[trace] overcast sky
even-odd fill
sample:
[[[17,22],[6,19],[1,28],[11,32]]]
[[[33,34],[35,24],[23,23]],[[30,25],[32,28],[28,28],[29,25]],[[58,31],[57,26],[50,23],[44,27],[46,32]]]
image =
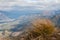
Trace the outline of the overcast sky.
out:
[[[60,0],[0,0],[0,10],[14,10],[16,8],[20,9],[18,10],[23,10],[29,8],[27,9],[32,8],[30,9],[34,8],[32,9],[44,10],[45,10],[58,9],[59,9],[60,5]]]

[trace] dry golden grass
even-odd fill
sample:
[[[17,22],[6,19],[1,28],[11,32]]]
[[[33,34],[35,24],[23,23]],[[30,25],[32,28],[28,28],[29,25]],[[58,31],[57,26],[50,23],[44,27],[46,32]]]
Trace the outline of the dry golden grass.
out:
[[[52,34],[55,30],[54,24],[49,20],[47,19],[38,19],[32,22],[32,23],[33,28],[34,26],[33,31],[41,34],[49,35]]]
[[[32,22],[33,29],[28,31],[30,32],[27,34],[29,34],[28,37],[30,40],[33,39],[37,38],[38,37],[40,39],[39,37],[41,36],[44,40],[47,39],[48,39],[48,37],[54,33],[56,29],[55,29],[54,25],[50,20],[46,19],[37,19],[33,21]]]

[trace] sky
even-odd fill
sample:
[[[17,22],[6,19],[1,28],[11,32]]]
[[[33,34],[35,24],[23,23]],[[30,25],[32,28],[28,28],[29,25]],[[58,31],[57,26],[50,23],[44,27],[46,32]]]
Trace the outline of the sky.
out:
[[[0,12],[6,14],[8,16],[12,18],[16,18],[20,16],[21,15],[28,13],[28,14],[31,13],[40,13],[40,10],[56,10],[60,9],[60,0],[0,0]],[[1,12],[1,11],[2,11],[3,12]]]

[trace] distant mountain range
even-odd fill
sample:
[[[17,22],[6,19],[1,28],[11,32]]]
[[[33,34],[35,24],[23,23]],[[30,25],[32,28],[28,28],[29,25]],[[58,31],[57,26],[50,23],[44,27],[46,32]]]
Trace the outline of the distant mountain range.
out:
[[[11,19],[2,13],[0,13],[0,25],[2,23],[6,23],[14,20],[12,19]]]
[[[51,20],[55,23],[56,27],[60,27],[60,10],[56,11],[55,10],[55,14],[52,18],[51,16]]]

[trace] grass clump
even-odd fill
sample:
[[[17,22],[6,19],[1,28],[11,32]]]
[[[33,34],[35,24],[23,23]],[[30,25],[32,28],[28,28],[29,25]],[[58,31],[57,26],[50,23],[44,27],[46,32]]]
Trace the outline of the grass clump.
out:
[[[43,38],[43,40],[48,40],[48,36],[49,37],[55,32],[55,28],[53,23],[49,20],[47,19],[39,19],[35,20],[31,23],[33,27],[32,30],[29,30],[28,37],[28,39],[32,40],[31,39],[39,38],[39,39]]]

